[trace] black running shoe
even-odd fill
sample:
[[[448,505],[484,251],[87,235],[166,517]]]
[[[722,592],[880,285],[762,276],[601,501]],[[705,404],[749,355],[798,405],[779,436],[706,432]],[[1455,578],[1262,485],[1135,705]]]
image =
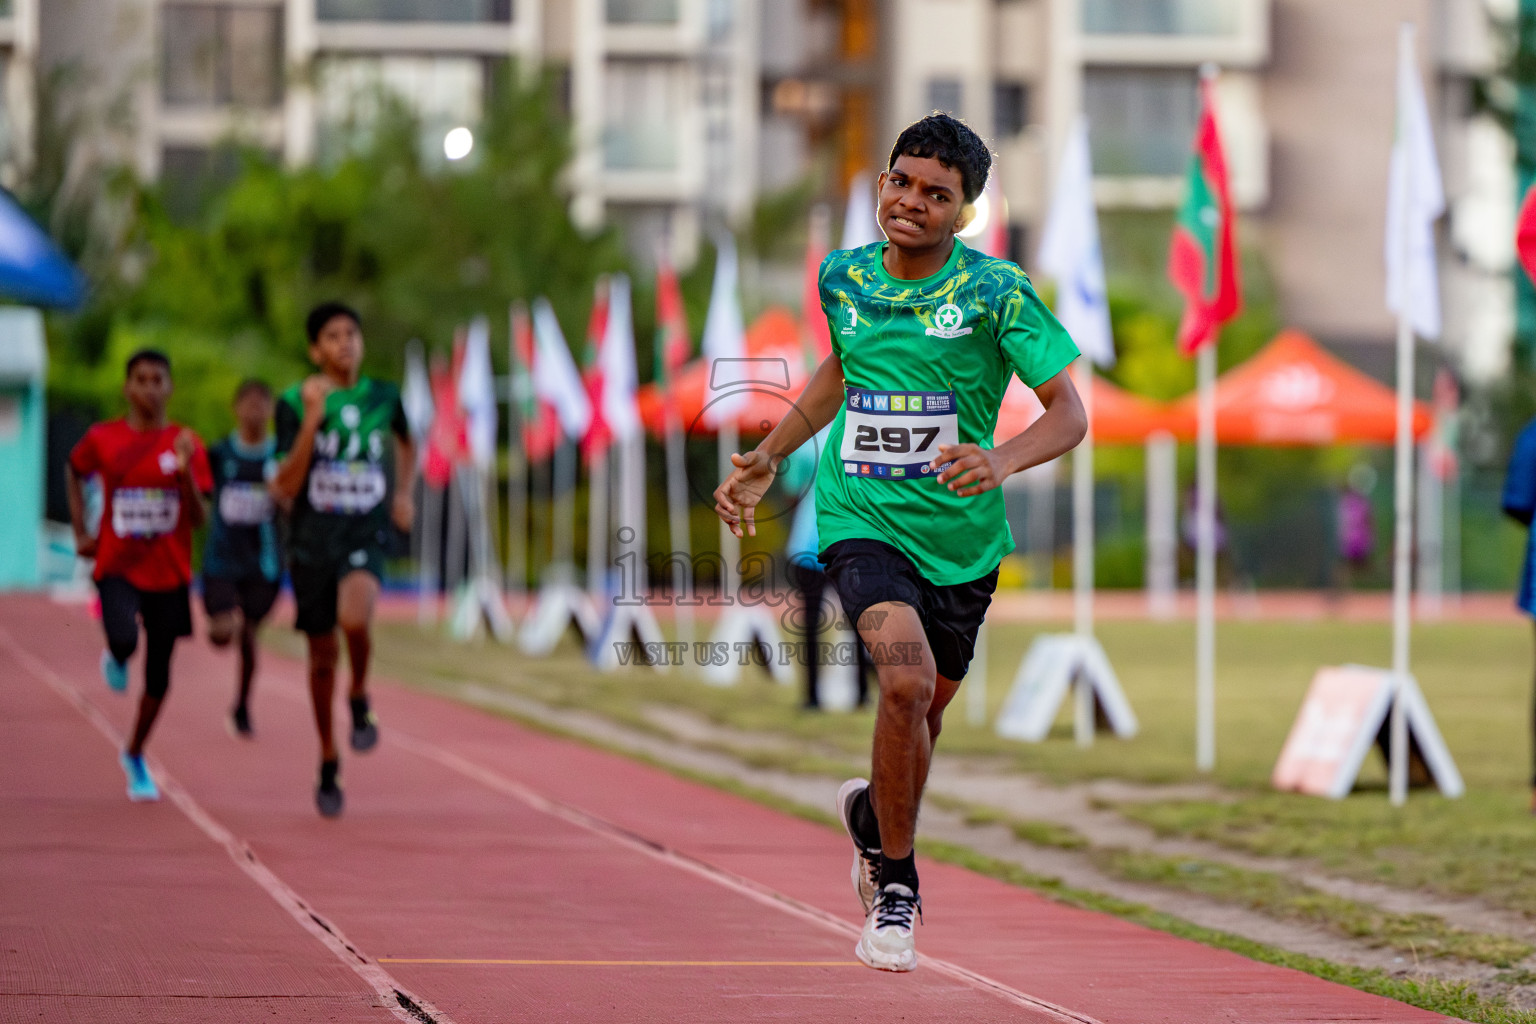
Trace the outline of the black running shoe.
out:
[[[344,801],[343,793],[338,783],[339,761],[326,761],[321,764],[320,777],[315,796],[317,808],[322,817],[337,818],[342,812]]]
[[[371,711],[368,698],[364,697],[351,698],[349,702],[352,716],[352,728],[350,736],[350,745],[355,752],[366,752],[371,750],[378,744],[379,734],[376,718]]]
[[[227,721],[231,734],[239,738],[249,740],[254,739],[254,733],[247,707],[243,705],[233,708]]]

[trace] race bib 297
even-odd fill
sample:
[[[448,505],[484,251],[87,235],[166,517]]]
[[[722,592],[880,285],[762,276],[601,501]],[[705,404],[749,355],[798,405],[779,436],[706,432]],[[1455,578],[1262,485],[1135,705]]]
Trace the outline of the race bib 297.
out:
[[[954,392],[876,391],[850,387],[846,389],[844,430],[840,455],[846,474],[896,481],[928,478],[936,473],[930,464],[942,445],[958,445],[958,409]]]
[[[308,497],[311,507],[320,512],[355,515],[369,512],[383,501],[388,486],[382,467],[374,462],[329,460],[314,462],[309,478]]]

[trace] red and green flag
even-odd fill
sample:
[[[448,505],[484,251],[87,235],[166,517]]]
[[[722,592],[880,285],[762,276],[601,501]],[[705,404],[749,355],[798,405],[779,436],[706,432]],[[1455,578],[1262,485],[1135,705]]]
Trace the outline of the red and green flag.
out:
[[[1215,340],[1220,325],[1235,316],[1241,305],[1235,238],[1235,225],[1227,167],[1214,114],[1212,79],[1201,80],[1201,110],[1188,172],[1185,198],[1178,215],[1169,254],[1169,278],[1186,299],[1185,311],[1177,333],[1181,354],[1190,355]]]
[[[601,277],[597,282],[594,302],[588,324],[582,374],[591,409],[591,417],[586,434],[582,439],[581,450],[588,459],[606,451],[612,439],[612,430],[603,415],[604,374],[600,353],[607,329],[609,307],[608,280]]]
[[[691,345],[687,330],[686,315],[677,274],[663,256],[658,262],[655,355],[655,380],[667,409],[675,409],[678,401],[673,388],[679,372],[691,353]]]

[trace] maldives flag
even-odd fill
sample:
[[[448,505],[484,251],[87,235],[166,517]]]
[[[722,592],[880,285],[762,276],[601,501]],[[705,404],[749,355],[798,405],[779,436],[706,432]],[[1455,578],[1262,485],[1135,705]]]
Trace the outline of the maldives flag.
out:
[[[422,473],[429,486],[441,488],[448,486],[455,465],[464,459],[468,446],[467,425],[465,416],[459,405],[456,370],[440,358],[434,358],[429,375],[433,400],[437,412],[427,432],[425,453],[422,463]],[[462,345],[457,345],[456,352],[462,350]]]
[[[1169,254],[1169,278],[1185,297],[1186,305],[1177,336],[1181,354],[1190,355],[1214,340],[1219,326],[1237,314],[1241,304],[1235,241],[1235,223],[1226,164],[1214,113],[1212,79],[1201,79],[1201,111],[1186,181],[1186,196],[1178,214]]]
[[[601,277],[597,282],[593,308],[589,320],[583,362],[583,379],[591,409],[591,416],[586,432],[581,441],[581,450],[588,459],[606,451],[612,440],[612,430],[603,413],[604,375],[602,361],[600,357],[608,319],[608,280]]]
[[[819,274],[821,264],[830,251],[830,215],[824,206],[817,206],[812,212],[803,272],[802,297],[802,329],[807,365],[812,372],[832,353],[830,327],[821,304],[819,288]]]
[[[673,392],[673,385],[678,373],[690,355],[691,346],[687,330],[686,315],[677,274],[663,256],[658,262],[657,279],[657,331],[654,348],[655,354],[655,380],[668,410],[676,408],[677,397]]]
[[[1536,186],[1532,186],[1526,193],[1517,218],[1516,246],[1520,262],[1526,272],[1532,279],[1536,281]]]

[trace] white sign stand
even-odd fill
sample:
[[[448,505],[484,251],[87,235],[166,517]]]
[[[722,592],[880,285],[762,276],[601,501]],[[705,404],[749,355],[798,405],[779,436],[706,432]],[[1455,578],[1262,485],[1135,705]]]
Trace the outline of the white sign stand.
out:
[[[570,625],[575,624],[581,632],[583,645],[588,644],[602,631],[603,622],[589,594],[575,584],[575,570],[573,565],[566,563],[548,567],[546,580],[538,591],[532,608],[524,622],[518,638],[521,651],[535,657],[550,655]]]
[[[1386,669],[1351,665],[1322,668],[1315,676],[1270,779],[1275,788],[1342,800],[1354,787],[1365,758],[1389,724],[1389,716],[1406,724],[1406,750],[1400,750],[1404,786],[1409,775],[1408,761],[1418,760],[1446,798],[1457,798],[1464,793],[1464,783],[1413,676],[1398,676]]]
[[[776,617],[768,606],[758,604],[750,605],[735,604],[723,613],[710,637],[714,655],[699,666],[701,676],[706,683],[718,686],[735,685],[741,678],[743,666],[741,651],[750,649],[741,645],[755,645],[765,649],[768,656],[767,670],[776,683],[789,686],[796,680],[793,666],[778,656],[781,637]]]
[[[1076,683],[1075,730],[1080,744],[1091,737],[1100,718],[1119,738],[1131,738],[1138,732],[1138,722],[1115,674],[1096,637],[1073,634],[1046,634],[1036,639],[1016,675],[1013,686],[999,714],[996,730],[1001,737],[1037,743],[1046,737],[1070,686]]]
[[[488,625],[493,637],[501,642],[510,644],[514,639],[516,630],[505,607],[490,522],[495,509],[487,507],[487,498],[494,493],[485,471],[477,467],[466,467],[455,474],[454,483],[463,496],[465,510],[469,520],[469,543],[473,572],[459,593],[457,606],[450,621],[450,633],[456,640],[465,641],[477,638],[483,625]]]
[[[654,658],[643,653],[645,645],[663,645],[666,639],[648,605],[611,603],[607,620],[602,626],[597,640],[589,649],[589,658],[598,671],[613,672],[626,663],[618,654],[621,645],[637,642],[642,645],[642,653],[628,660],[627,665],[645,664],[661,672],[667,672],[670,666],[666,657]],[[649,650],[660,651],[663,647],[653,646]]]

